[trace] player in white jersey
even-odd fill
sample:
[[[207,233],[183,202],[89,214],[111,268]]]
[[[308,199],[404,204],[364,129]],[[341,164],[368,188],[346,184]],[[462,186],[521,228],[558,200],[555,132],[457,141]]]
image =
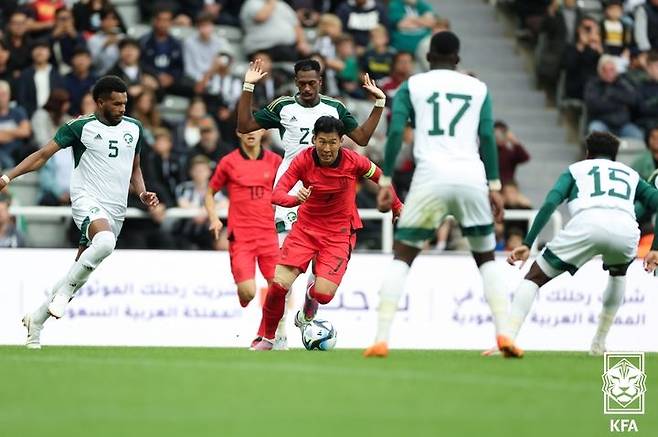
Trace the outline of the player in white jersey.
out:
[[[561,175],[549,193],[524,241],[523,245],[513,250],[508,259],[510,264],[528,259],[532,244],[555,210],[563,201],[567,201],[571,218],[567,225],[546,246],[514,293],[510,315],[507,325],[498,339],[499,348],[506,357],[523,357],[523,351],[516,346],[514,341],[540,287],[565,271],[573,275],[579,268],[596,255],[602,255],[604,270],[608,270],[610,275],[602,300],[603,307],[599,317],[598,327],[591,345],[590,354],[601,355],[605,350],[605,340],[624,297],[626,271],[636,257],[640,233],[635,215],[634,202],[638,202],[651,211],[658,210],[658,190],[640,178],[637,172],[625,165],[615,161],[620,141],[610,133],[594,132],[587,137],[587,159],[573,164]],[[654,239],[649,253],[645,259],[645,269],[653,272],[658,261],[658,239]]]
[[[381,289],[377,331],[374,344],[364,352],[365,356],[384,357],[388,355],[388,344],[391,326],[410,266],[427,240],[432,239],[445,216],[452,215],[458,220],[469,242],[473,256],[482,276],[485,297],[492,311],[496,333],[500,330],[508,306],[502,274],[502,266],[496,263],[494,256],[495,240],[493,227],[494,219],[502,221],[503,205],[500,188],[497,151],[494,136],[491,102],[486,85],[477,79],[455,71],[459,60],[459,39],[451,32],[441,32],[432,37],[428,59],[433,70],[414,75],[401,85],[395,96],[383,167],[384,179],[380,179],[379,209],[390,207],[391,198],[388,194],[396,158],[401,146],[403,132],[409,120],[414,124],[414,155],[416,168],[395,235],[394,260],[386,272]]]
[[[70,189],[73,219],[81,231],[80,247],[75,262],[68,272],[53,288],[51,294],[39,308],[24,317],[23,322],[28,331],[26,346],[30,348],[40,348],[40,334],[44,323],[50,316],[61,318],[65,313],[66,306],[77,290],[85,284],[91,274],[105,258],[112,253],[124,220],[129,192],[135,193],[146,206],[153,207],[159,203],[155,193],[146,191],[140,167],[140,151],[143,141],[143,132],[141,122],[124,116],[127,100],[127,89],[125,83],[117,76],[104,76],[93,87],[93,97],[97,107],[95,113],[79,117],[60,127],[53,139],[39,150],[29,156],[0,179],[0,190],[13,179],[23,174],[40,169],[53,154],[64,148],[71,148],[75,160]]]
[[[320,63],[310,59],[298,61],[295,65],[295,82],[299,92],[294,96],[284,96],[274,100],[267,106],[252,114],[252,92],[256,83],[268,74],[262,71],[260,60],[256,59],[250,66],[245,76],[243,91],[238,106],[238,115],[237,130],[242,133],[246,133],[263,128],[268,129],[275,128],[279,129],[284,148],[284,156],[274,182],[274,186],[286,171],[294,158],[303,150],[313,146],[311,141],[313,128],[317,119],[323,116],[332,116],[341,120],[346,128],[347,135],[359,145],[366,147],[379,121],[385,105],[385,95],[366,74],[363,87],[376,98],[375,104],[367,120],[360,126],[342,102],[319,93],[322,84]],[[297,219],[297,208],[275,207],[275,222],[281,245],[287,234]],[[282,349],[286,347],[285,322],[285,314],[279,325],[275,342],[275,349]],[[307,295],[307,305],[317,308],[317,304]],[[289,194],[295,195],[302,184],[297,184]],[[307,289],[313,284],[314,278],[311,273]]]

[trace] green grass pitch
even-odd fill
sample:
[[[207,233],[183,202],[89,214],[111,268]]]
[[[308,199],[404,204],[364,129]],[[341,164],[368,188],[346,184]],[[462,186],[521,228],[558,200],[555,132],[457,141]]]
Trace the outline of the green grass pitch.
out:
[[[524,359],[515,361],[480,357],[477,352],[445,351],[393,351],[388,359],[363,359],[357,350],[336,350],[327,353],[300,351],[258,353],[234,349],[162,348],[98,348],[48,347],[36,352],[17,347],[0,347],[0,436],[77,436],[93,437],[162,436],[333,436],[487,436],[609,436],[609,416],[604,416],[601,386],[603,360],[580,353],[528,353]],[[658,402],[658,354],[647,354],[645,367],[647,376],[646,415],[635,417],[641,435],[658,435]]]

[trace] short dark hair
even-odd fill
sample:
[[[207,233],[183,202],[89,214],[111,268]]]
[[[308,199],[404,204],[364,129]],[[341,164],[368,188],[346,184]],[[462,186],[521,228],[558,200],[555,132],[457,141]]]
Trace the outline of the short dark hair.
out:
[[[321,74],[321,68],[320,64],[317,60],[311,59],[304,59],[295,63],[294,67],[294,71],[296,75],[299,71],[310,71],[314,70],[319,74]]]
[[[345,132],[345,128],[343,122],[339,119],[332,116],[321,116],[316,120],[313,131],[313,134],[316,135],[319,133],[331,133],[335,132],[341,137]]]
[[[431,40],[429,53],[438,56],[443,56],[458,55],[460,50],[460,40],[452,31],[443,31],[432,36]]]
[[[79,55],[83,54],[88,56],[91,57],[91,53],[90,52],[86,47],[87,46],[79,45],[75,47],[75,48],[72,55],[72,58]]]
[[[107,75],[98,80],[94,86],[92,92],[92,96],[95,102],[100,98],[106,99],[110,96],[112,92],[127,93],[127,87],[124,81],[117,76],[111,75]]]
[[[119,50],[121,50],[125,47],[128,46],[132,46],[137,48],[141,50],[141,47],[139,43],[136,39],[128,37],[121,40],[118,45]]]
[[[120,20],[120,16],[117,10],[117,9],[110,5],[106,6],[101,10],[100,15],[100,19],[103,20],[109,16],[109,15],[113,15],[117,20]]]
[[[593,131],[586,137],[585,142],[589,157],[603,156],[615,160],[617,155],[620,144],[620,142],[618,138],[609,132]]]
[[[196,25],[198,25],[204,23],[209,23],[214,24],[214,17],[210,12],[206,12],[202,11],[196,17],[195,21]]]
[[[38,47],[42,47],[50,49],[50,44],[48,40],[44,38],[34,40],[30,46],[30,50],[33,50]]]

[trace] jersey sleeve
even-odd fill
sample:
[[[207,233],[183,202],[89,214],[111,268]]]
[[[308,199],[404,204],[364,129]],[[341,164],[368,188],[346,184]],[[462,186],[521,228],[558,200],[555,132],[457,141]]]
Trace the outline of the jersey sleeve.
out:
[[[215,192],[220,191],[227,183],[229,178],[228,167],[226,158],[222,158],[219,162],[216,167],[213,175],[210,180],[209,184],[209,188]]]
[[[357,156],[357,169],[358,173],[362,178],[369,179],[376,183],[378,183],[383,173],[381,169],[366,157],[362,156]],[[403,205],[396,192],[392,184],[389,188],[393,194],[393,199],[392,208],[394,212],[398,213],[401,209]]]
[[[135,154],[138,155],[140,154],[143,147],[145,143],[145,135],[144,128],[141,122],[138,122],[139,133],[139,137],[135,148]]]
[[[486,176],[488,181],[495,181],[499,180],[499,169],[498,152],[495,140],[492,104],[488,92],[481,108],[478,132],[480,143],[480,155],[485,167]]]
[[[658,210],[658,190],[645,181],[640,178],[636,190],[635,200],[641,204],[646,210],[654,212]],[[658,250],[658,238],[654,238],[651,246],[651,250]],[[658,215],[657,213],[654,225],[654,229],[658,229]],[[636,215],[638,211],[637,204],[636,206]]]
[[[384,175],[389,177],[393,175],[396,160],[401,148],[404,130],[408,122],[413,116],[413,110],[407,80],[401,84],[395,95],[392,108],[392,115],[387,140],[385,147],[383,170]]]
[[[254,113],[254,118],[257,123],[263,128],[267,129],[276,128],[280,128],[280,118],[278,113],[268,107],[266,107],[259,110]]]
[[[531,247],[538,235],[550,219],[553,213],[562,202],[569,197],[575,181],[570,171],[566,170],[558,179],[553,187],[549,192],[542,206],[538,212],[529,231],[524,240],[524,245]]]
[[[302,179],[302,169],[306,167],[304,162],[307,155],[303,153],[295,157],[286,171],[275,186],[272,195],[272,204],[288,207],[298,206],[299,202],[297,198],[288,194],[297,182],[297,181]]]
[[[60,148],[65,148],[72,147],[76,143],[80,141],[73,129],[69,124],[63,124],[57,131],[54,137],[54,141],[58,144]]]
[[[351,132],[358,127],[358,122],[348,109],[341,103],[337,107],[339,118],[343,123],[347,133]]]

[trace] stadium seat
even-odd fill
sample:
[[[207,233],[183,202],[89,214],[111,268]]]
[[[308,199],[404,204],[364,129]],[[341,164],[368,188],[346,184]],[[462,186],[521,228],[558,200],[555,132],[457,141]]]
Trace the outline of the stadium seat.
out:
[[[114,0],[113,3],[116,7],[126,26],[129,28],[133,26],[141,21],[141,17],[138,6],[137,1],[133,0]]]
[[[231,26],[216,26],[215,31],[218,36],[225,38],[230,42],[235,43],[241,44],[242,39],[243,35],[242,31],[238,28]]]
[[[151,26],[147,24],[140,24],[138,23],[128,28],[128,32],[127,32],[129,36],[135,39],[139,39],[140,38],[144,35],[151,31]]]
[[[184,120],[187,109],[190,103],[189,99],[184,97],[172,95],[167,95],[159,106],[162,117],[167,121],[176,123]]]
[[[22,175],[12,182],[11,188],[11,192],[16,204],[23,205],[35,205],[38,203],[39,191],[39,186],[38,173],[33,172]]]
[[[171,34],[176,38],[182,41],[195,34],[197,30],[193,27],[175,26],[171,28]]]
[[[27,247],[43,247],[47,248],[68,247],[69,245],[67,241],[68,230],[71,219],[59,217],[31,217],[27,223],[25,235],[26,243]]]

